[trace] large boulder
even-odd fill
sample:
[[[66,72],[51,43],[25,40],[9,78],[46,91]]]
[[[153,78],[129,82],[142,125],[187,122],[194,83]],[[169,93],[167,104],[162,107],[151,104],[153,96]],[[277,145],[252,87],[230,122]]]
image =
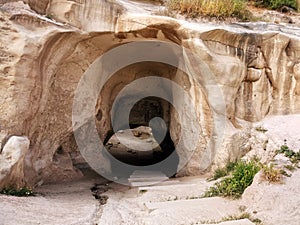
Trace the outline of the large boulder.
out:
[[[29,150],[30,141],[27,137],[13,136],[8,139],[8,140],[3,149],[0,155],[0,188],[7,187],[14,187],[19,188],[25,185],[24,173],[24,169],[25,157]]]

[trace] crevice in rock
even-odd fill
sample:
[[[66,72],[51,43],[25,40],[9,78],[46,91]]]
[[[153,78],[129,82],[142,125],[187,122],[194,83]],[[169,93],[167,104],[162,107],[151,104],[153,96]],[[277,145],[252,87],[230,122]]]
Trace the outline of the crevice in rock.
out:
[[[109,197],[107,195],[103,195],[103,193],[107,192],[109,189],[108,184],[95,184],[94,186],[90,188],[90,189],[92,193],[92,194],[95,198],[100,204],[100,205],[104,205],[106,204]]]

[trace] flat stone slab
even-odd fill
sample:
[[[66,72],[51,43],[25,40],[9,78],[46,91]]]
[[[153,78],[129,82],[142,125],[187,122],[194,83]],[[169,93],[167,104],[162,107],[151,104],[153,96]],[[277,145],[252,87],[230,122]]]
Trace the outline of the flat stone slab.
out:
[[[239,215],[239,211],[238,204],[236,204],[232,201],[217,197],[212,198],[191,199],[187,200],[174,200],[163,202],[150,203],[150,202],[144,204],[150,212],[149,217],[145,220],[147,225],[155,222],[153,221],[160,221],[154,224],[190,224],[196,221],[200,224],[204,224],[211,221],[221,221],[225,217],[236,215]]]

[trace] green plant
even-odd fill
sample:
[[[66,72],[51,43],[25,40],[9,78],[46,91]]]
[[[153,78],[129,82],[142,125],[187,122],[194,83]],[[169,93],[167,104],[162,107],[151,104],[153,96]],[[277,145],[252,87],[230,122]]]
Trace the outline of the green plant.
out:
[[[214,172],[213,178],[211,179],[215,180],[220,179],[218,178],[224,177],[228,174],[227,170],[224,168],[217,168]]]
[[[226,166],[226,170],[229,172],[233,171],[236,165],[237,165],[237,161],[233,162],[229,161]]]
[[[267,7],[268,8],[272,9],[276,9],[280,8],[284,6],[286,6],[290,7],[294,9],[297,9],[297,1],[295,0],[255,0],[257,6]]]
[[[228,161],[225,167],[224,168],[218,167],[214,172],[213,177],[209,180],[216,180],[222,177],[224,177],[228,175],[234,168],[237,163],[238,162],[234,162]]]
[[[272,183],[280,183],[282,180],[282,175],[280,170],[275,168],[274,169],[274,164],[269,164],[271,165],[263,165],[262,167],[263,175],[264,179]]]
[[[248,219],[252,222],[256,224],[261,224],[262,222],[261,220],[257,218],[253,218],[249,213],[245,212],[244,212],[239,215],[229,215],[231,216],[224,217],[219,221],[212,220],[210,221],[202,221],[199,223],[204,224],[218,224],[224,222],[231,221],[235,221],[244,219]]]
[[[249,213],[245,212],[239,215],[234,215],[226,217],[223,218],[222,221],[223,222],[237,220],[246,219],[250,219],[251,217],[251,215]]]
[[[247,187],[252,184],[255,175],[260,169],[259,163],[256,162],[252,160],[253,161],[247,162],[243,161],[239,161],[235,166],[230,177],[225,178],[211,187],[205,192],[203,197],[208,197],[219,196],[228,197],[239,198]]]
[[[280,170],[280,174],[287,177],[291,177],[292,175],[287,173],[285,170]]]
[[[170,0],[166,3],[168,8],[173,10],[177,10],[181,13],[185,14],[191,17],[204,16],[208,16],[220,18],[229,17],[236,17],[244,20],[249,18],[251,13],[246,9],[247,0],[221,0],[215,1],[217,0]]]
[[[254,218],[250,219],[250,221],[256,224],[262,224],[262,220],[261,220],[257,218]]]
[[[291,171],[295,171],[296,167],[295,169],[295,166],[291,165],[285,165],[284,167],[290,171],[293,172]]]
[[[261,126],[257,127],[254,129],[259,132],[263,132],[264,133],[268,131],[268,130],[264,128]]]
[[[279,153],[286,153],[284,152],[289,150],[289,147],[286,145],[282,145],[279,150],[276,151]]]
[[[294,163],[298,163],[296,162],[300,161],[300,151],[298,152],[296,152],[292,150],[286,145],[282,145],[280,149],[276,151],[276,153],[280,153],[285,155],[286,157],[290,158],[291,162]]]
[[[9,195],[20,197],[34,196],[35,194],[32,190],[32,189],[25,187],[24,187],[17,189],[12,187],[8,187],[3,189],[0,191],[0,194]]]
[[[51,20],[53,20],[53,16],[51,15],[47,15],[49,14],[45,15],[45,17]]]

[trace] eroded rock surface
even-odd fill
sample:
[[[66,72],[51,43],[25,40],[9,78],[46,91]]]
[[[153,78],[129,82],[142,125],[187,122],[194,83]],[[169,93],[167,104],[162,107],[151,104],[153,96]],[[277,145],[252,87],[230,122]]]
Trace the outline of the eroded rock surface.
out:
[[[111,128],[110,114],[113,102],[120,90],[135,79],[154,75],[170,79],[184,88],[194,103],[197,119],[200,125],[198,142],[191,160],[179,174],[186,175],[199,174],[209,170],[214,162],[217,165],[246,153],[253,147],[246,144],[253,123],[273,115],[297,114],[300,110],[300,47],[300,28],[262,23],[239,24],[224,26],[197,24],[165,17],[142,14],[138,4],[128,4],[124,1],[67,1],[63,0],[47,1],[27,1],[23,2],[9,1],[1,1],[0,20],[1,24],[0,63],[0,115],[1,133],[6,137],[12,135],[26,135],[31,143],[24,168],[25,180],[28,184],[44,183],[56,181],[73,179],[82,175],[74,165],[81,158],[73,136],[72,123],[72,110],[74,94],[80,79],[97,58],[112,48],[134,41],[154,40],[177,44],[191,51],[197,58],[184,55],[184,65],[190,72],[190,76],[170,66],[153,62],[144,62],[126,67],[116,73],[101,92],[95,107],[96,124],[102,141],[106,139]],[[184,141],[178,148],[179,155],[183,158],[183,152],[191,149],[189,132],[194,132],[196,127],[190,120],[191,114],[190,105],[186,105],[184,99],[174,95],[174,100],[182,104],[181,115],[189,130],[185,130]],[[179,142],[181,129],[179,117],[172,108],[167,116],[172,139],[175,144]],[[203,65],[207,65],[208,73],[203,73]],[[167,56],[175,53],[171,52],[161,52]],[[214,90],[221,90],[221,95]]]

